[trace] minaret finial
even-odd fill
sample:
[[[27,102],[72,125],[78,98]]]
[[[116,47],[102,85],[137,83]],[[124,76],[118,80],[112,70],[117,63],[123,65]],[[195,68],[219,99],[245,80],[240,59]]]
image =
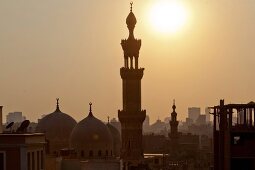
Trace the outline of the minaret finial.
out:
[[[175,102],[175,98],[173,101],[173,105],[172,108],[174,112],[176,108]]]
[[[56,111],[60,111],[59,106],[59,98],[56,98],[57,103],[56,106]]]
[[[89,115],[92,116],[92,103],[90,101],[89,105],[90,107],[89,111]]]
[[[132,12],[133,5],[133,1],[131,1],[130,4],[130,12]]]

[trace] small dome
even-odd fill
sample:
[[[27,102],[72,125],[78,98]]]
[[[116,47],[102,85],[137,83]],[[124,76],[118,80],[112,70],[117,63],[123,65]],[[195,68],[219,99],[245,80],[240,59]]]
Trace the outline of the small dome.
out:
[[[115,156],[119,156],[120,155],[121,143],[121,137],[119,131],[112,125],[111,125],[108,121],[107,126],[109,129],[111,133],[113,140],[113,153]]]
[[[127,17],[126,20],[126,24],[129,26],[134,27],[136,25],[137,21],[135,16],[133,12],[131,11]]]
[[[40,120],[36,128],[36,131],[45,133],[46,138],[49,142],[49,152],[52,153],[56,152],[57,153],[60,149],[67,148],[69,145],[69,138],[73,128],[74,128],[77,123],[76,122],[72,117],[60,111],[59,107],[57,102],[57,107],[55,111],[55,112],[49,114]]]
[[[254,104],[255,104],[255,102],[253,101],[251,101],[247,104],[251,104],[249,105]]]
[[[104,123],[98,119],[94,117],[90,108],[90,112],[89,115],[78,123],[74,128],[71,134],[70,141],[70,147],[74,149],[77,153],[77,156],[82,158],[83,157],[103,157],[112,156],[113,145],[113,141],[112,136],[110,131]],[[91,103],[90,106],[92,105]]]

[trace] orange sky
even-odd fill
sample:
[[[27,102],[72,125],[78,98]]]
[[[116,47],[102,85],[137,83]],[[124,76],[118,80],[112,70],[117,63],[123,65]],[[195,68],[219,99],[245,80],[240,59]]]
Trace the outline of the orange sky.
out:
[[[4,120],[7,113],[13,111],[22,111],[30,120],[34,121],[42,115],[55,111],[55,98],[59,97],[62,111],[69,114],[77,120],[84,118],[88,113],[88,103],[93,101],[93,109],[95,116],[106,122],[108,116],[117,118],[117,110],[122,108],[122,93],[121,80],[118,69],[123,66],[123,54],[120,44],[120,40],[128,36],[125,19],[129,11],[129,1],[107,0],[88,1],[50,0],[37,1],[31,0],[0,1],[0,19],[1,23],[0,32],[0,77],[1,81],[0,96],[0,104],[4,106]],[[163,120],[171,111],[172,100],[176,98],[178,116],[182,119],[187,116],[187,106],[198,106],[204,111],[204,107],[218,104],[220,98],[224,98],[228,104],[238,102],[243,103],[254,100],[255,74],[255,30],[255,1],[251,0],[186,0],[182,0],[189,12],[189,21],[181,31],[174,35],[162,36],[150,28],[147,17],[149,7],[155,0],[134,1],[134,12],[138,21],[135,31],[135,36],[142,39],[142,47],[140,53],[140,66],[145,68],[142,84],[142,106],[147,112],[153,123],[158,117]]]

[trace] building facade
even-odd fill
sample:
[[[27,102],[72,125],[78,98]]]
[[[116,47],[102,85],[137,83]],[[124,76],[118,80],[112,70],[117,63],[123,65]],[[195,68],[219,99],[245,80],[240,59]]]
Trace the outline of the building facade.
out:
[[[14,133],[7,134],[3,133],[1,134],[0,135],[0,169],[3,170],[44,170],[45,168],[45,138],[44,134],[39,133],[27,134],[12,134]]]

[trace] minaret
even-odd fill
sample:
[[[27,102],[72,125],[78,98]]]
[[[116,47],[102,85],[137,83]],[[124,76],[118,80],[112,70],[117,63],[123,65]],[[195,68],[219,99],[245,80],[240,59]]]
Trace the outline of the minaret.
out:
[[[177,121],[177,114],[175,110],[176,110],[175,99],[173,102],[173,107],[172,105],[173,112],[171,114],[171,120],[169,121],[170,125],[170,128],[171,130],[169,134],[169,137],[171,141],[171,150],[170,152],[174,154],[175,154],[178,149],[178,140],[179,136],[178,131],[178,127],[179,121]]]
[[[136,18],[132,10],[132,2],[131,4],[130,13],[126,19],[126,23],[129,30],[129,38],[121,41],[121,45],[124,52],[124,66],[120,70],[120,74],[122,79],[123,95],[123,110],[118,110],[118,117],[121,123],[122,148],[121,149],[121,157],[124,163],[124,167],[127,166],[135,166],[138,164],[140,164],[143,159],[142,133],[142,126],[146,116],[146,111],[141,109],[141,81],[143,74],[144,68],[138,68],[138,64],[139,52],[141,45],[141,40],[134,37],[134,30],[136,23]]]

